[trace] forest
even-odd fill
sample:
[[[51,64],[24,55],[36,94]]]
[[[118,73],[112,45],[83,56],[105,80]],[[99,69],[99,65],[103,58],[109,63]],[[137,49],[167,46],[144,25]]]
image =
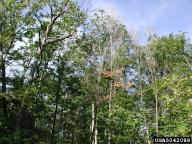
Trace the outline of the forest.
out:
[[[110,15],[101,9],[92,9],[90,0],[85,0],[81,3],[70,0],[0,0],[0,7],[0,125],[0,144],[153,144],[153,137],[192,137],[192,45],[189,38],[185,36],[185,32],[180,31],[176,34],[169,33],[169,35],[159,36],[153,28],[146,28],[146,39],[144,43],[140,43],[137,31],[133,29],[128,29],[119,16],[112,9]]]

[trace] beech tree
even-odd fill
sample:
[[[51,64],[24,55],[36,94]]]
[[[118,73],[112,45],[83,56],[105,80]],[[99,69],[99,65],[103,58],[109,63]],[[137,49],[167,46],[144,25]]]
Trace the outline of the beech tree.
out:
[[[106,143],[110,144],[115,143],[152,143],[154,136],[191,136],[192,132],[188,127],[191,123],[191,73],[192,59],[191,57],[192,47],[189,40],[185,37],[185,33],[173,34],[166,36],[158,36],[150,27],[146,43],[141,44],[138,37],[133,33],[134,29],[127,29],[127,28],[113,10],[108,14],[99,8],[92,17],[89,17],[90,9],[90,1],[83,1],[81,5],[71,0],[64,0],[60,1],[54,0],[20,1],[2,0],[0,4],[0,82],[1,89],[0,96],[1,101],[0,122],[0,143],[6,144],[13,143],[17,144],[24,143],[48,143],[52,144],[61,143],[72,143],[76,144],[83,143],[95,144],[100,143]]]
[[[3,93],[2,102],[3,111],[5,119],[8,116],[7,107],[7,103],[9,103],[6,98],[13,100],[11,97],[16,97],[20,104],[20,109],[18,114],[18,118],[14,119],[17,121],[16,128],[17,129],[19,134],[22,129],[28,129],[32,130],[34,126],[34,121],[32,109],[29,108],[33,105],[32,101],[36,99],[35,97],[36,93],[35,86],[46,78],[46,72],[51,62],[50,61],[55,55],[58,46],[64,44],[63,41],[71,38],[77,32],[77,28],[84,22],[90,9],[89,4],[85,10],[81,10],[81,6],[69,0],[59,1],[47,1],[41,0],[36,2],[28,1],[20,1],[17,3],[10,1],[2,1],[1,4],[1,67],[2,73],[1,77],[2,85],[2,95]],[[18,84],[14,85],[14,89],[19,88],[19,89],[10,95],[5,95],[8,79],[5,75],[5,70],[6,66],[12,63],[18,61],[17,65],[20,65],[23,70],[22,74],[17,73],[18,80],[22,83],[19,87]],[[15,50],[13,49],[15,44],[18,41],[22,41],[27,44],[20,47]],[[10,85],[13,86],[13,79]]]

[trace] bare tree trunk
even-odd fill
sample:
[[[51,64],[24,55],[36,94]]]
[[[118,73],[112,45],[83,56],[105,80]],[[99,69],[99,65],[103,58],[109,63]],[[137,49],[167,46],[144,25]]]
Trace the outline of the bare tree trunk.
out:
[[[155,126],[157,137],[158,135],[158,128],[159,126],[158,121],[159,117],[158,110],[158,102],[157,87],[155,83],[155,86],[153,90],[155,91],[155,106],[156,104],[155,109],[156,112],[155,117],[156,117],[155,120],[156,124]],[[156,82],[156,67],[155,69],[156,65],[156,62],[154,57],[152,53],[150,56],[151,56],[152,65],[151,69],[152,71],[152,82]],[[152,29],[154,28],[148,27],[146,29],[148,37],[150,37],[156,34],[156,30]],[[151,37],[155,39],[157,38],[153,37]]]
[[[139,50],[141,49],[137,50],[137,54],[138,54],[137,58],[136,62],[137,60],[137,68],[138,72],[139,84],[139,90],[140,94],[141,106],[142,115],[144,119],[144,123],[143,123],[146,128],[147,138],[147,143],[150,144],[151,144],[150,140],[149,139],[149,133],[148,126],[145,113],[144,111],[143,100],[143,91],[142,87],[141,72],[141,65],[142,67],[141,62],[141,50]],[[143,132],[144,134],[144,131]]]
[[[96,120],[97,112],[97,107],[95,102],[93,102],[92,105],[92,118],[91,133],[91,140],[92,144],[97,144],[97,124]]]
[[[155,102],[156,108],[155,106],[156,114],[156,121],[155,119],[156,123],[156,126],[155,126],[157,137],[158,135],[158,124],[159,126],[158,121],[158,116],[159,118],[158,109],[158,101],[157,88],[156,83],[155,85],[155,89],[154,87],[155,95]],[[153,81],[156,82],[156,72],[155,65],[155,61],[154,59],[153,73]]]
[[[158,116],[159,118],[158,109],[158,96],[156,91],[155,93],[155,97],[156,109],[156,133],[158,137]],[[157,90],[157,87],[155,85],[155,91]],[[155,79],[156,81],[156,77],[155,75]]]
[[[95,125],[94,127],[95,114],[95,105],[93,101],[92,106],[92,117],[91,130],[91,140],[92,144],[94,144],[94,129]]]
[[[97,141],[98,137],[97,139],[98,132],[97,127],[97,114],[98,108],[99,98],[100,92],[99,87],[100,83],[101,71],[102,65],[103,65],[101,61],[99,64],[99,74],[97,80],[97,85],[96,87],[97,91],[95,99],[94,97],[94,102],[92,104],[92,144],[96,144],[98,143]]]

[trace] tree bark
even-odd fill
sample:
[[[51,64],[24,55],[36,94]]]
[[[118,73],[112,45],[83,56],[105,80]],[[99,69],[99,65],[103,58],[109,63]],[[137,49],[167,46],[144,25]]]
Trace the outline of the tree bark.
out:
[[[6,72],[5,74],[6,70],[4,62],[2,62],[2,92],[4,96],[2,98],[2,105],[4,117],[7,119],[7,115],[8,117],[7,112],[7,101],[5,96],[6,92]]]
[[[97,109],[96,102],[93,102],[92,105],[92,117],[91,132],[91,140],[92,144],[97,144],[97,130],[96,126],[97,122],[96,123]]]
[[[2,29],[3,29],[1,20],[2,18],[2,12],[3,8],[2,5],[3,5],[1,0],[0,11],[1,15],[0,16],[0,62],[1,66],[0,64],[1,68],[1,77],[2,81],[1,79],[2,83],[2,92],[4,96],[2,98],[2,104],[3,114],[6,119],[7,119],[7,101],[5,96],[6,92],[6,70],[4,56],[3,52],[3,48],[2,33]]]
[[[156,127],[155,125],[156,130],[156,134],[158,137],[158,128],[159,126],[158,121],[159,117],[158,119],[159,116],[158,111],[158,101],[157,88],[156,83],[155,85],[155,89],[154,87],[155,95],[155,102],[156,108],[155,106],[156,114]],[[153,81],[156,82],[156,72],[155,65],[155,61],[154,59],[154,63],[153,74]]]

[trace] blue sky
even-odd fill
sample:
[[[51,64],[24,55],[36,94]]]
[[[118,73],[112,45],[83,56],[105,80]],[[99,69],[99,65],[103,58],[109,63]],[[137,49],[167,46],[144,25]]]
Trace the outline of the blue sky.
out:
[[[116,10],[118,14],[123,20],[125,25],[132,24],[136,27],[142,32],[145,28],[147,26],[149,26],[155,29],[160,36],[163,35],[167,35],[171,33],[178,34],[178,31],[182,30],[183,32],[187,32],[186,36],[192,40],[192,0],[92,0],[92,9],[98,8],[98,7],[102,6],[102,8],[106,11],[108,11],[109,7],[111,6]],[[83,0],[79,0],[77,1],[81,1]]]

